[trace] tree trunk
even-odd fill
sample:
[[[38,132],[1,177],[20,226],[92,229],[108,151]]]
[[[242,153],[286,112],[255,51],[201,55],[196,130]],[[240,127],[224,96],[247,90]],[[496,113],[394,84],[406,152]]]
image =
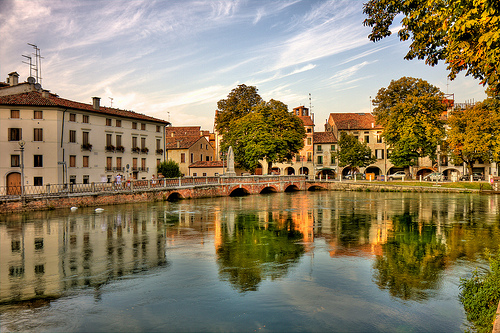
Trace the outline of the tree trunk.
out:
[[[270,175],[272,174],[272,162],[268,162],[268,173],[267,171],[268,175]]]

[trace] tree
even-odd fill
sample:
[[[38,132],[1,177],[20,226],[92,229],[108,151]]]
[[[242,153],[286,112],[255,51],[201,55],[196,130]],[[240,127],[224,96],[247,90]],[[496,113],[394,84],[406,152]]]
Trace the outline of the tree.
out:
[[[220,100],[217,104],[218,108],[216,112],[215,123],[216,130],[223,135],[227,133],[234,125],[234,122],[250,113],[253,107],[254,107],[263,101],[261,97],[257,92],[257,88],[254,86],[247,86],[243,84],[239,85],[230,92],[227,98]]]
[[[257,93],[257,88],[252,86],[240,85],[231,91],[227,98],[218,102],[218,108],[215,122],[217,131],[222,134],[221,151],[227,151],[232,145],[235,158],[235,162],[240,167],[253,172],[259,164],[259,160],[266,159],[270,171],[272,163],[285,161],[291,159],[304,145],[305,130],[302,121],[296,116],[288,112],[287,106],[280,101],[272,100],[265,102]]]
[[[432,66],[436,65],[440,60],[444,60],[450,73],[449,78],[453,80],[459,72],[463,71],[477,79],[481,80],[481,84],[489,86],[496,96],[500,93],[500,80],[498,68],[500,61],[500,3],[496,0],[370,0],[364,6],[363,12],[369,17],[362,23],[372,28],[372,32],[369,36],[370,40],[375,42],[392,34],[390,28],[396,15],[400,14],[404,16],[401,23],[402,27],[398,33],[400,41],[412,40],[405,59],[425,59],[425,63]]]
[[[455,110],[451,115],[449,119],[449,129],[446,142],[452,158],[455,163],[466,163],[469,173],[472,174],[474,164],[476,160],[491,161],[500,161],[500,139],[499,141],[500,130],[499,126],[500,116],[499,112],[500,104],[498,100],[490,98],[471,107],[460,110]]]
[[[373,113],[378,124],[384,127],[382,135],[390,146],[391,150],[390,160],[394,165],[407,168],[417,164],[419,157],[428,157],[435,158],[435,153],[444,136],[444,125],[440,118],[446,108],[442,101],[444,97],[438,88],[421,79],[403,77],[396,81],[392,80],[388,87],[379,90],[376,97],[373,101],[374,109]]]
[[[182,177],[182,172],[181,174],[179,166],[175,161],[171,160],[167,160],[169,161],[164,161],[159,164],[157,168],[157,172],[162,174],[165,178],[173,178]]]
[[[365,167],[375,162],[376,160],[366,142],[362,143],[354,136],[341,131],[341,135],[338,143],[339,147],[339,151],[335,155],[339,162],[340,167],[350,166],[353,168]]]
[[[225,148],[231,146],[233,147],[235,158],[235,162],[241,167],[253,172],[258,165],[260,160],[266,159],[268,166],[268,170],[271,170],[272,163],[279,162],[283,162],[290,159],[301,150],[304,144],[305,132],[302,120],[293,114],[289,112],[287,106],[282,102],[274,100],[267,102],[263,102],[252,108],[251,112],[245,116],[235,121],[228,132],[224,135],[221,147]]]

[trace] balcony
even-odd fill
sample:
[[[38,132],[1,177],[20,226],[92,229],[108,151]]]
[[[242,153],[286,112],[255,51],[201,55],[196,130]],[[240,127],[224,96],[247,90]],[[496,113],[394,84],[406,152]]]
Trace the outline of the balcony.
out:
[[[117,146],[116,149],[117,152],[119,152],[123,153],[125,150],[124,146]]]
[[[162,155],[163,153],[163,149],[156,149],[156,154],[158,155]]]
[[[111,145],[107,145],[106,147],[105,145],[105,151],[108,152],[115,152],[116,150],[115,146]]]
[[[148,154],[149,150],[147,147],[143,147],[142,149],[141,147],[141,153],[146,154]]]
[[[140,153],[141,152],[141,148],[137,147],[133,147],[132,150],[133,153]]]
[[[92,149],[92,145],[89,143],[85,143],[81,145],[81,150],[84,151],[91,151]]]

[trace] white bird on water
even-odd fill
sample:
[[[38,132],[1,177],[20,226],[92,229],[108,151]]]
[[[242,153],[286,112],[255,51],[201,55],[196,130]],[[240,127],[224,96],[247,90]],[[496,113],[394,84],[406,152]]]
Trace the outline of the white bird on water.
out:
[[[102,208],[97,208],[96,207],[95,212],[100,213],[104,211],[104,209]]]
[[[74,206],[69,209],[73,212],[77,210],[79,208]]]

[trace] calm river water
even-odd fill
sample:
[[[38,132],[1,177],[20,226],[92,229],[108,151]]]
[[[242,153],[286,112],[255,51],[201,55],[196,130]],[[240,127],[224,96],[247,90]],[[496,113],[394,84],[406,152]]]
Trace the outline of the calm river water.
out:
[[[485,269],[484,250],[496,251],[500,242],[499,197],[478,195],[351,192],[297,192],[229,198],[217,198],[102,207],[104,212],[96,213],[93,208],[0,216],[0,331],[246,331],[308,331],[459,332],[466,329],[465,313],[458,299],[460,278],[468,277],[476,267]]]

